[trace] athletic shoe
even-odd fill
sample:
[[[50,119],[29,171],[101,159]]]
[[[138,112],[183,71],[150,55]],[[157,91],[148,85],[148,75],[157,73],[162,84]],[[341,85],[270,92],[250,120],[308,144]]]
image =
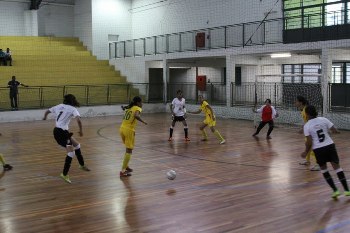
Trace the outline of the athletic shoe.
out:
[[[186,142],[190,141],[190,140],[187,136],[185,139]]]
[[[268,140],[272,139],[271,136],[266,136],[267,141]]]
[[[223,140],[219,143],[222,144],[220,145],[225,144],[226,141],[224,140]]]
[[[126,170],[128,173],[133,172],[133,169],[129,167],[127,167]]]
[[[202,141],[208,141],[208,139],[207,138],[203,138],[203,139],[200,140]]]
[[[346,196],[350,196],[350,191],[344,191],[344,195]]]
[[[169,137],[168,141],[172,141],[172,137]]]
[[[130,173],[126,171],[124,172],[120,171],[120,177],[126,177],[131,176],[131,173]]]
[[[85,165],[83,166],[79,165],[79,169],[83,170],[84,171],[90,171],[90,169]]]
[[[4,164],[3,167],[5,171],[12,170],[13,167],[12,166],[8,164]]]
[[[259,134],[255,133],[251,136],[255,137]]]
[[[337,199],[338,196],[340,196],[340,194],[338,190],[334,192],[333,192],[331,197],[334,199]]]
[[[317,164],[315,164],[311,169],[310,167],[310,171],[320,171],[320,166]]]
[[[63,180],[70,184],[71,184],[71,179],[70,181],[69,175],[64,176],[62,172],[60,175],[60,176]]]
[[[309,165],[310,163],[310,162],[306,160],[303,160],[299,162],[299,165]]]

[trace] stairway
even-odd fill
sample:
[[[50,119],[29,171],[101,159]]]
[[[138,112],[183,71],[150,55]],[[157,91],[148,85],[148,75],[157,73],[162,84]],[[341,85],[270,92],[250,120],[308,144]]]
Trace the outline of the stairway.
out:
[[[9,101],[7,83],[13,75],[22,83],[29,85],[29,88],[19,87],[19,102],[20,108],[38,108],[53,105],[61,102],[63,94],[68,93],[74,94],[83,105],[95,105],[107,103],[124,103],[128,102],[131,95],[137,95],[138,91],[126,84],[126,77],[120,75],[120,71],[115,71],[113,66],[110,66],[108,61],[98,61],[77,38],[35,37],[0,36],[0,47],[5,51],[8,47],[12,52],[13,66],[0,66],[0,76],[1,80],[0,89],[0,109],[9,109]],[[109,91],[110,101],[107,100],[107,93]],[[108,88],[107,84],[113,86],[118,88]]]

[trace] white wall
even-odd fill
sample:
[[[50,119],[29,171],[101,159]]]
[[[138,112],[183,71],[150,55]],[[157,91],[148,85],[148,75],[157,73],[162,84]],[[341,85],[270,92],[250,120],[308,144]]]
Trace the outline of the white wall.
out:
[[[119,41],[131,39],[131,25],[131,15],[129,11],[131,7],[131,2],[127,0],[91,0],[92,8],[92,42],[93,54],[99,59],[109,59],[108,33],[109,34],[119,35]]]
[[[92,38],[92,11],[91,0],[75,0],[74,13],[74,36],[79,38],[87,48],[91,51],[93,47]]]
[[[25,17],[24,12],[29,9],[29,3],[25,2],[6,2],[0,1],[0,36],[23,36],[25,33]]]
[[[72,6],[48,5],[44,5],[37,11],[37,17],[30,17],[36,14],[30,14],[29,9],[30,5],[29,1],[23,0],[12,1],[6,0],[8,1],[0,1],[0,36],[33,36],[40,35],[38,36],[53,35],[62,37],[69,36],[73,36],[74,20],[74,12]]]
[[[67,37],[74,37],[74,6],[54,5],[44,5],[38,10],[39,36],[46,36]]]
[[[261,21],[265,16],[264,14],[273,8],[273,11],[268,18],[276,18],[282,16],[282,0],[275,6],[276,0],[200,0],[174,0],[162,2],[158,0],[132,0],[132,35],[134,39],[144,37],[191,30],[217,26],[221,26],[254,21]]]

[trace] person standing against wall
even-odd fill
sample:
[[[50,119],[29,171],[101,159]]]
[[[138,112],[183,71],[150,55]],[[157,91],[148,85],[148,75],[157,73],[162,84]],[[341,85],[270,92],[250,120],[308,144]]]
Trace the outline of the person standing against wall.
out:
[[[8,88],[10,88],[10,93],[9,93],[11,104],[12,111],[18,110],[18,104],[17,100],[18,92],[18,86],[20,85],[26,87],[28,87],[28,85],[25,85],[17,81],[15,76],[12,76],[12,80],[8,82]]]

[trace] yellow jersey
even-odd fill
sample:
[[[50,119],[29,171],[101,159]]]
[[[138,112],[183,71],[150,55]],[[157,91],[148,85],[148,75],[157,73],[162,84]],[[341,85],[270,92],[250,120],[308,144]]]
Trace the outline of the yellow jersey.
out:
[[[137,111],[142,112],[142,110],[141,108],[137,106],[134,106],[130,108],[125,110],[125,112],[121,126],[121,128],[126,128],[135,131],[135,128],[137,121],[135,117],[136,110]]]
[[[214,119],[212,118],[214,117],[210,114],[212,114],[209,108],[206,107],[209,106],[208,102],[204,101],[203,102],[200,107],[201,111],[204,113],[206,118]]]
[[[304,123],[306,123],[308,121],[307,116],[305,111],[306,107],[306,105],[301,112],[301,115],[303,119]]]

